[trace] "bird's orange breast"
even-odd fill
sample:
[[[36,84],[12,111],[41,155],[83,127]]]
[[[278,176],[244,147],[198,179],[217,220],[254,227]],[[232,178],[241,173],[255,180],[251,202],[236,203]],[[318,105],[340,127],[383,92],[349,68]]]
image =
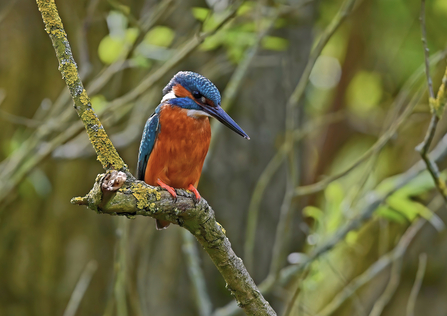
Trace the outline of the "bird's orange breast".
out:
[[[200,177],[203,165],[209,146],[211,135],[210,125],[208,117],[194,117],[188,116],[188,110],[166,104],[161,107],[159,120],[160,130],[149,158],[145,174],[144,181],[151,185],[157,185],[157,180],[159,179],[166,184],[175,188],[186,188],[191,184],[197,187]]]

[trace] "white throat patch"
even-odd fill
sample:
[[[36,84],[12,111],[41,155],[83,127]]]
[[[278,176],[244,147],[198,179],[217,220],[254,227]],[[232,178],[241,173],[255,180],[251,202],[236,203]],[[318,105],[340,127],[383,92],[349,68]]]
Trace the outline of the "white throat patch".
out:
[[[162,100],[161,101],[162,104],[169,100],[176,98],[176,97],[175,93],[171,90],[170,92],[163,96]]]
[[[205,116],[211,117],[210,115],[203,111],[190,109],[188,111],[187,109],[187,114],[189,117],[198,118],[207,117]],[[177,98],[177,97],[173,91],[171,89],[171,91],[162,97],[161,104],[162,104],[172,99]]]

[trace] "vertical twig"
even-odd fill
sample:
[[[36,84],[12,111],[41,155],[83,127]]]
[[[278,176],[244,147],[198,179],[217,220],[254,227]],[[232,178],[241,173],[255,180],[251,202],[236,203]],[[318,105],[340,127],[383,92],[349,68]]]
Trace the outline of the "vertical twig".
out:
[[[436,188],[447,202],[447,188],[445,182],[441,179],[438,167],[428,156],[428,151],[433,140],[436,131],[437,125],[442,115],[445,105],[446,100],[445,91],[445,87],[447,80],[447,68],[442,81],[442,83],[435,98],[432,81],[430,74],[429,55],[429,50],[427,46],[426,34],[425,11],[425,0],[421,0],[421,11],[420,16],[422,40],[424,51],[425,69],[429,94],[429,104],[432,115],[430,123],[423,142],[416,147],[426,165],[427,168],[435,183]]]
[[[419,96],[414,96],[410,103],[412,107],[408,105],[402,114],[396,120],[394,124],[390,126],[386,132],[377,140],[375,144],[371,147],[362,155],[345,169],[338,173],[324,178],[321,180],[312,184],[305,185],[297,187],[295,192],[297,196],[307,195],[319,192],[323,190],[332,182],[348,174],[366,160],[373,154],[380,149],[394,136],[396,131],[403,123],[407,121],[407,117],[412,114],[413,108],[417,105],[413,101],[417,97],[418,99],[422,96],[421,92]],[[411,88],[415,86],[419,78],[424,72],[424,70],[419,71],[419,68],[406,83],[401,91],[397,99],[396,104],[399,108],[405,104],[407,104],[406,97]],[[446,56],[446,51],[433,55],[430,61],[430,64],[436,64]],[[443,88],[447,83],[447,76],[446,80],[441,90],[444,91]]]
[[[114,293],[116,304],[117,315],[124,316],[128,316],[128,310],[126,296],[126,287],[127,267],[126,260],[127,254],[128,234],[129,222],[127,218],[118,218],[118,226],[117,233],[119,240],[117,246],[117,251],[115,259],[115,267],[116,274],[114,288]]]
[[[97,269],[97,262],[94,260],[90,260],[87,264],[78,281],[72,294],[65,310],[63,316],[75,316],[80,303],[88,287],[93,276]]]
[[[414,316],[414,311],[415,305],[422,283],[425,273],[427,261],[427,254],[422,252],[419,256],[419,263],[414,284],[410,293],[407,305],[406,312],[406,316]]]
[[[373,307],[369,315],[370,316],[380,316],[382,313],[385,307],[389,302],[393,296],[400,282],[403,259],[403,255],[398,257],[394,259],[391,269],[389,281],[382,295],[378,298]]]
[[[182,230],[182,234],[183,242],[182,249],[185,256],[187,268],[193,291],[194,296],[198,311],[198,316],[209,316],[212,311],[212,305],[206,287],[205,276],[204,278],[203,272],[200,266],[199,257],[194,237],[186,230]]]
[[[424,53],[425,69],[426,76],[429,93],[430,98],[433,99],[435,98],[432,80],[430,75],[429,54],[429,50],[427,45],[426,34],[425,13],[425,0],[421,0],[421,11],[420,16],[421,30],[422,36],[421,40],[423,44]]]

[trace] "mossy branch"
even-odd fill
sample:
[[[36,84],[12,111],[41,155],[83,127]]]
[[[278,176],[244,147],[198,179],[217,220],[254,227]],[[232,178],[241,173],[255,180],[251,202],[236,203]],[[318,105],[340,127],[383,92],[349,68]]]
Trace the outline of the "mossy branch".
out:
[[[72,199],[72,204],[85,205],[99,213],[132,217],[137,215],[148,216],[158,219],[169,221],[183,227],[193,234],[208,254],[215,265],[226,281],[227,288],[235,298],[239,306],[244,310],[247,315],[277,315],[259,291],[240,258],[236,256],[222,226],[215,220],[214,211],[203,198],[196,204],[193,199],[193,194],[187,191],[177,189],[177,199],[175,204],[168,192],[158,187],[153,187],[132,177],[127,178],[123,172],[111,171],[106,174],[99,174],[92,189],[85,197]],[[115,185],[114,181],[120,178],[124,181],[118,184],[119,190],[112,189]]]
[[[177,199],[174,204],[169,193],[157,187],[152,187],[134,178],[129,172],[127,166],[120,157],[91,106],[90,100],[78,74],[77,66],[72,54],[70,46],[55,4],[54,0],[36,0],[40,12],[41,12],[45,28],[51,39],[59,62],[59,68],[66,83],[74,102],[74,106],[86,129],[87,133],[100,161],[107,173],[98,175],[91,191],[84,197],[73,198],[71,202],[78,205],[85,205],[99,213],[128,216],[142,215],[169,221],[184,227],[193,234],[208,254],[226,281],[228,290],[232,293],[240,307],[244,310],[247,315],[277,315],[259,291],[240,258],[236,256],[222,226],[216,222],[213,210],[203,198],[199,203],[195,203],[190,192],[182,190],[177,190]]]
[[[56,7],[54,0],[36,0],[37,4],[42,16],[46,31],[50,36],[59,64],[59,69],[73,99],[75,108],[84,125],[90,140],[104,169],[124,170],[128,169],[126,165],[117,152],[106,133],[102,125],[92,107],[90,99],[87,94],[80,79],[78,72],[77,65],[73,57],[70,45],[68,41],[66,33]]]

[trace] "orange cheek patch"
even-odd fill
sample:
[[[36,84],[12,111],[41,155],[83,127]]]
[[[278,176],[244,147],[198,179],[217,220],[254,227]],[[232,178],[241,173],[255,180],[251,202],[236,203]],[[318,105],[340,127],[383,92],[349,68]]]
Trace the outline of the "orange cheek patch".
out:
[[[194,100],[194,98],[190,92],[182,86],[179,84],[178,84],[174,86],[173,89],[174,94],[178,97],[188,97]]]

